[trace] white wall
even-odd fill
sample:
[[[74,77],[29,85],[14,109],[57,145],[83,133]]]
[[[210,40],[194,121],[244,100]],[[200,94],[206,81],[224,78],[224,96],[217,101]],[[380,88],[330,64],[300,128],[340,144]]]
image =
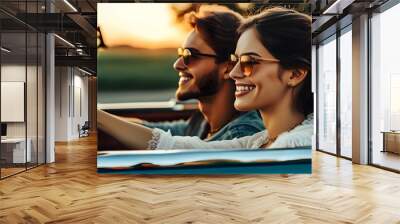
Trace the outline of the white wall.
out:
[[[78,125],[83,125],[88,119],[88,78],[81,72],[78,69],[70,67],[56,67],[56,76],[55,113],[56,126],[55,141],[68,141],[79,138]]]
[[[69,70],[67,67],[56,67],[55,70],[55,115],[55,141],[68,141],[69,137],[68,136],[69,123],[68,125],[69,110],[68,112],[69,105],[69,101],[68,90],[70,81]]]
[[[76,76],[76,83],[79,83],[80,87],[82,90],[82,115],[80,118],[82,123],[86,121],[88,121],[88,115],[89,111],[88,104],[89,106],[89,101],[88,94],[89,96],[88,83],[88,77],[86,76]],[[79,80],[81,81],[78,81]]]
[[[21,65],[16,64],[14,65],[2,65],[1,68],[1,81],[14,81],[25,82],[25,78],[26,70],[25,64]],[[7,122],[7,136],[10,137],[25,137],[25,123],[23,122]],[[6,108],[1,108],[1,110],[6,110]],[[31,95],[28,92],[28,96]]]

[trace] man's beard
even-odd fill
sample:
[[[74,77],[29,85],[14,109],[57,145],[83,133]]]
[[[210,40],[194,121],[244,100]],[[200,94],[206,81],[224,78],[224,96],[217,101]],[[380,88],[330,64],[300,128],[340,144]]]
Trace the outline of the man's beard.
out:
[[[218,70],[217,68],[212,71],[206,75],[205,75],[195,83],[193,85],[198,87],[198,90],[181,92],[182,91],[177,90],[176,94],[176,98],[181,101],[192,99],[198,99],[201,97],[210,96],[216,94],[219,88]]]

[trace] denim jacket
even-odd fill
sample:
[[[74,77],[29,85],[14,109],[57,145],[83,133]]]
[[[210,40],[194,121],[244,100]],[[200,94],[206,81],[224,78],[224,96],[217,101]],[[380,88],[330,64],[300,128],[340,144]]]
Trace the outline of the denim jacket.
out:
[[[265,129],[261,118],[257,111],[252,111],[241,114],[240,116],[228,123],[212,136],[210,138],[206,138],[209,130],[209,125],[200,112],[195,113],[192,117],[187,120],[182,120],[167,122],[145,122],[144,125],[151,128],[158,128],[167,131],[169,130],[173,136],[197,136],[207,141],[225,140],[229,140],[246,136],[252,135]]]

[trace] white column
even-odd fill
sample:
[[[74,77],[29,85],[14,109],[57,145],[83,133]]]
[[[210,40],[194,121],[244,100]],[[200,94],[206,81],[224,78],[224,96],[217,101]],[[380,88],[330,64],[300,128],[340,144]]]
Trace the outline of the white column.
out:
[[[47,85],[46,92],[46,141],[46,163],[51,163],[55,161],[55,147],[54,143],[55,129],[55,48],[54,35],[50,33],[46,35],[46,87]]]
[[[352,65],[353,74],[352,85],[352,93],[353,97],[352,102],[352,159],[354,163],[363,164],[368,164],[368,38],[368,16],[365,14],[353,19],[352,27]]]
[[[54,142],[55,130],[55,41],[53,32],[46,34],[46,95],[46,163],[50,163],[55,162],[55,146]],[[49,12],[54,12],[54,6],[51,1],[46,1],[46,12],[51,13]]]

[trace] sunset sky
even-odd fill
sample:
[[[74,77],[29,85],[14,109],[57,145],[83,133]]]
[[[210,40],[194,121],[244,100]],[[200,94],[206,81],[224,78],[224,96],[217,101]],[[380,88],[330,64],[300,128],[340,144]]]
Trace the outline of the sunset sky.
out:
[[[98,26],[100,26],[102,34],[105,44],[109,46],[122,45],[128,45],[136,47],[153,48],[175,48],[181,45],[188,32],[176,24],[175,25],[173,12],[170,8],[170,4],[152,3],[99,3],[98,6]]]

